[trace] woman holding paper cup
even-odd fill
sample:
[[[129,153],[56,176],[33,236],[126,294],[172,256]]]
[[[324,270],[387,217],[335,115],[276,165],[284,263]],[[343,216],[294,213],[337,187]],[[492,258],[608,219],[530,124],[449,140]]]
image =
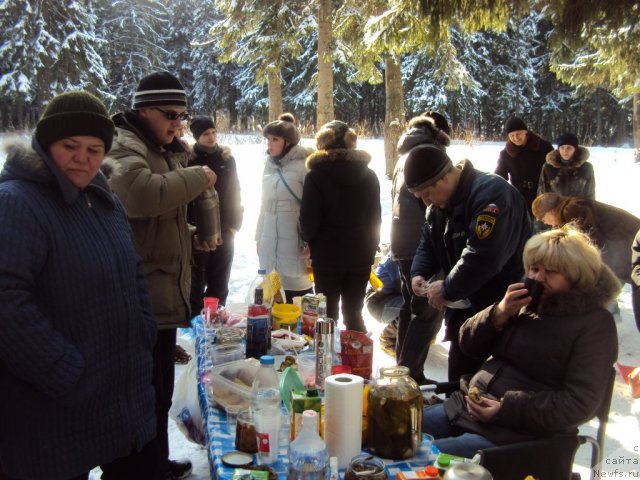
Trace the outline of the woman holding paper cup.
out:
[[[604,388],[617,355],[617,335],[614,320],[606,307],[619,292],[620,284],[608,266],[603,263],[600,253],[586,235],[570,224],[561,228],[537,234],[526,243],[523,256],[526,275],[542,283],[544,288],[537,310],[530,309],[532,299],[522,282],[509,285],[502,300],[471,317],[463,325],[460,332],[460,346],[467,355],[488,358],[462,391],[456,392],[442,404],[426,407],[423,418],[423,431],[434,436],[437,447],[444,452],[472,458],[478,449],[541,438],[576,434],[578,426],[594,416],[603,399]]]

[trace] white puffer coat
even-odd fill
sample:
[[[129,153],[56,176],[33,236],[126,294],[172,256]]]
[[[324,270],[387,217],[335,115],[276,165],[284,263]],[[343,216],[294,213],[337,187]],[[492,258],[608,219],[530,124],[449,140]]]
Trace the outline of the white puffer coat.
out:
[[[305,272],[304,259],[301,253],[301,243],[298,230],[298,222],[300,210],[300,203],[287,188],[283,182],[282,177],[299,200],[302,196],[304,179],[307,172],[305,161],[313,150],[300,145],[294,145],[279,162],[279,166],[269,155],[265,159],[262,181],[262,192],[260,212],[257,224],[255,239],[258,243],[259,266],[269,272],[274,269],[280,273],[282,286],[286,290],[306,290],[312,286]],[[283,174],[281,179],[278,169]]]

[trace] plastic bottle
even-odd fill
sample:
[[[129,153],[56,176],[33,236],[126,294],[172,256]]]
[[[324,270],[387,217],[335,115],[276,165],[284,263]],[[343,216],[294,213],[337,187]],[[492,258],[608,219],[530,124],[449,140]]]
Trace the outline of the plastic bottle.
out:
[[[263,286],[268,282],[265,282],[265,270],[261,269],[252,283],[247,296],[248,311],[247,316],[246,345],[246,357],[258,358],[267,353],[270,347],[271,331],[271,322],[269,305],[264,303],[264,293]]]
[[[246,299],[246,304],[250,305],[254,302],[255,292],[256,288],[263,288],[263,298],[269,298],[270,286],[267,286],[268,282],[266,282],[266,269],[259,269],[257,276],[253,279],[247,292]],[[269,291],[265,292],[265,288]]]
[[[324,379],[332,374],[333,356],[333,348],[334,336],[333,321],[326,317],[326,302],[324,299],[320,301],[318,308],[318,317],[315,324],[315,335],[314,339],[316,366],[316,387],[322,391],[324,388]]]
[[[254,417],[258,447],[257,459],[260,465],[269,465],[277,462],[280,424],[282,415],[278,379],[274,366],[274,356],[264,355],[260,359],[260,367],[253,382],[251,406]]]
[[[318,433],[318,415],[316,411],[310,410],[304,410],[302,417],[302,429],[300,433],[290,445],[288,451],[289,464],[287,480],[327,480],[329,471],[329,454],[325,443]]]

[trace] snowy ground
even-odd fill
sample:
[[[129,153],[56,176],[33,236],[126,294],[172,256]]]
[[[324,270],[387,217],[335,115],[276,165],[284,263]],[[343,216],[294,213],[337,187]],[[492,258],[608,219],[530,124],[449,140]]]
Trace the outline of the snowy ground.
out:
[[[261,175],[264,147],[261,136],[220,135],[220,142],[231,145],[238,167],[245,210],[244,226],[236,237],[236,251],[231,277],[229,303],[243,303],[248,287],[258,268],[254,237],[260,199]],[[605,462],[601,476],[634,477],[624,472],[634,471],[637,477],[640,463],[640,432],[638,421],[640,410],[640,399],[632,400],[628,387],[618,378],[616,383],[605,447]],[[640,203],[634,193],[640,186],[640,165],[634,164],[632,148],[605,148],[595,147],[589,149],[596,176],[597,200],[623,208],[640,217]],[[619,362],[628,365],[640,365],[639,333],[636,329],[631,308],[630,289],[626,286],[620,298],[621,315],[617,317],[620,346]],[[391,183],[384,175],[384,150],[382,140],[366,140],[359,141],[359,147],[370,152],[373,158],[371,165],[378,175],[381,184],[383,221],[381,236],[383,242],[389,239],[391,197]],[[468,157],[479,170],[489,171],[494,169],[502,143],[485,143],[468,145],[456,142],[447,150],[454,161]],[[185,440],[173,423],[170,427],[171,457],[177,459],[189,458],[194,464],[192,479],[209,479],[206,451]],[[446,355],[448,344],[443,342],[439,341],[430,351],[425,370],[426,377],[445,380],[446,376]],[[581,447],[575,467],[584,474],[588,461],[588,449]],[[391,364],[395,361],[377,348],[374,359],[377,366]],[[373,331],[375,340],[384,326],[369,318],[367,327]],[[591,435],[595,431],[593,425],[586,425],[583,430]],[[313,146],[313,139],[303,139],[304,144]],[[177,377],[184,367],[176,366]],[[0,156],[0,166],[4,161],[4,152]],[[7,138],[0,137],[0,144]],[[98,479],[95,472],[91,479]]]

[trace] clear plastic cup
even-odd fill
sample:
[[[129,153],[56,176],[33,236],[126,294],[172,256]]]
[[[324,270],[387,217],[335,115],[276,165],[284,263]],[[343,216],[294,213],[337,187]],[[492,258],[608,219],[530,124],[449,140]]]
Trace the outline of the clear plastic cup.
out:
[[[235,437],[237,418],[239,413],[243,408],[239,405],[230,405],[225,408],[226,414],[227,426],[227,430],[231,436]]]
[[[298,373],[305,387],[310,387],[315,385],[315,354],[311,353],[306,353],[298,355],[297,359]]]

